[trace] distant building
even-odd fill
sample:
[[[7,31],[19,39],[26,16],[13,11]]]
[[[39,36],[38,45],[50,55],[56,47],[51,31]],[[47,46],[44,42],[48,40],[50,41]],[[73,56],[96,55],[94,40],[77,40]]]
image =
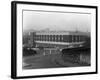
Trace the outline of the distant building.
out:
[[[29,45],[30,35],[28,33],[24,33],[26,34],[23,34],[23,46],[25,46],[25,47]]]

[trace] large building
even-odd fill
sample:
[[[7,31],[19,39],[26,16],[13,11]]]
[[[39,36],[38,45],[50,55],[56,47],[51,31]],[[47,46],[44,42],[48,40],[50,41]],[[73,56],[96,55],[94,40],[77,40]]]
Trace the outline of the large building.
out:
[[[31,32],[30,35],[30,42],[31,46],[36,47],[46,47],[57,48],[61,49],[65,48],[78,47],[83,46],[83,44],[88,40],[86,39],[90,36],[86,33],[82,32],[75,32],[61,31],[39,31],[35,32]]]

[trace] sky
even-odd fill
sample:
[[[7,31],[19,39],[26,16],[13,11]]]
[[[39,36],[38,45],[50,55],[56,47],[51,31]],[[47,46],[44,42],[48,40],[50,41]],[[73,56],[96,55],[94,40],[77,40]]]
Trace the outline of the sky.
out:
[[[60,31],[60,30],[64,31],[62,30],[67,31],[77,31],[75,30],[85,32],[87,31],[90,32],[91,30],[91,14],[77,13],[66,12],[66,13],[53,12],[49,12],[45,11],[47,12],[41,11],[23,11],[23,28],[24,32],[26,30],[40,30],[49,29],[55,31]]]

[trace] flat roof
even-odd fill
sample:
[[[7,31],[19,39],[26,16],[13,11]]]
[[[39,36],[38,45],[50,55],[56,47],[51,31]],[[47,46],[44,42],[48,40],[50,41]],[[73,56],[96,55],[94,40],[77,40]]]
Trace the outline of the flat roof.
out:
[[[90,36],[90,33],[88,32],[80,32],[68,31],[39,31],[35,32],[36,34],[37,35],[83,35]]]

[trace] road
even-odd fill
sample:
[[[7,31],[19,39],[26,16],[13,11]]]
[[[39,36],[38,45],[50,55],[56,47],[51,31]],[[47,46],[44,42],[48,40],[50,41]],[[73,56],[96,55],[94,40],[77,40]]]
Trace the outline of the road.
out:
[[[45,55],[41,54],[41,56],[39,53],[38,55],[32,56],[28,56],[23,58],[23,69],[34,69],[47,68],[51,68],[64,67],[70,67],[81,66],[83,65],[76,64],[78,63],[64,62],[62,59],[61,54],[49,54]]]
[[[38,55],[32,56],[24,57],[24,61],[23,59],[24,63],[23,67],[24,66],[23,68],[28,69],[41,68],[51,68],[58,67],[62,67],[62,65],[60,65],[54,60],[56,60],[61,56],[58,54],[50,54],[46,55]]]

